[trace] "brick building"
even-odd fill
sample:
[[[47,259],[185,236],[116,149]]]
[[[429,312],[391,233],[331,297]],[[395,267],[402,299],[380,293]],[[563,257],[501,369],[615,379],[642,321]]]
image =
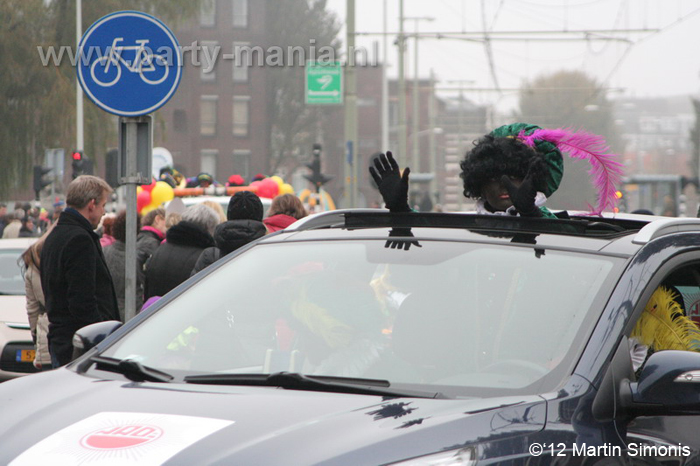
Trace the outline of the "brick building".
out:
[[[200,172],[210,173],[218,180],[224,182],[230,174],[238,173],[248,179],[254,174],[266,170],[269,141],[269,131],[266,104],[267,89],[264,68],[249,66],[245,60],[237,61],[231,58],[236,47],[265,44],[265,2],[242,0],[204,1],[198,17],[178,27],[174,32],[182,47],[192,47],[197,52],[185,52],[182,80],[175,96],[157,113],[154,145],[166,147],[172,154],[175,164],[188,176],[194,176]],[[217,52],[218,60],[206,60]]]

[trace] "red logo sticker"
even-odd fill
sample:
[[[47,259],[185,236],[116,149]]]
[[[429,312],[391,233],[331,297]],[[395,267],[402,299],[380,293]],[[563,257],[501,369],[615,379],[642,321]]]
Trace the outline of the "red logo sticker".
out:
[[[106,429],[101,429],[90,433],[84,436],[79,443],[83,446],[90,449],[103,450],[123,449],[138,446],[156,440],[163,435],[163,431],[158,427],[147,425],[125,425]]]

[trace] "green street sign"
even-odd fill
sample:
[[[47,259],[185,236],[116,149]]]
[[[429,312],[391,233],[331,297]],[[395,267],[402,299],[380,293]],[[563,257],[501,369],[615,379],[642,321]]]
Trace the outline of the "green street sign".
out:
[[[317,105],[342,104],[343,100],[343,71],[340,62],[324,63],[308,61],[306,67],[305,82],[306,80],[305,93],[305,101],[307,105]]]

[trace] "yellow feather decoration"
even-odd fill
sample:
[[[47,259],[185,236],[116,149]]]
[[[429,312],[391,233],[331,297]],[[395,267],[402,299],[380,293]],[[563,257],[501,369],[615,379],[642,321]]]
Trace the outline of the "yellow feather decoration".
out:
[[[636,337],[639,342],[650,347],[653,351],[674,350],[700,351],[700,330],[691,319],[685,316],[680,304],[675,300],[679,297],[677,293],[661,285],[652,295],[633,331],[631,337]]]

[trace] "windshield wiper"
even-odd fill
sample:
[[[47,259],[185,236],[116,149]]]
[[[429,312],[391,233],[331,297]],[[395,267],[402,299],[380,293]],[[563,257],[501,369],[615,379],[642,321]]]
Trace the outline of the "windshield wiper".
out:
[[[395,397],[435,398],[445,398],[444,394],[437,392],[426,392],[410,390],[400,390],[390,389],[390,382],[386,380],[338,377],[328,376],[307,376],[299,373],[279,372],[271,374],[213,374],[186,376],[183,380],[188,383],[205,384],[230,385],[263,386],[279,387],[287,389],[353,394],[372,395]]]
[[[169,374],[147,366],[145,366],[136,361],[129,359],[125,359],[121,360],[107,357],[95,356],[89,359],[96,364],[96,369],[111,372],[118,373],[135,382],[170,382],[174,377]]]

